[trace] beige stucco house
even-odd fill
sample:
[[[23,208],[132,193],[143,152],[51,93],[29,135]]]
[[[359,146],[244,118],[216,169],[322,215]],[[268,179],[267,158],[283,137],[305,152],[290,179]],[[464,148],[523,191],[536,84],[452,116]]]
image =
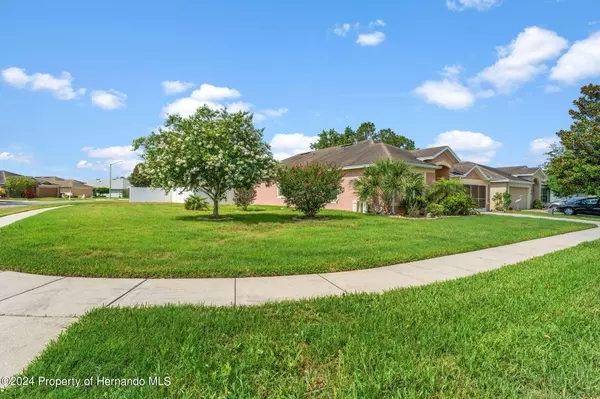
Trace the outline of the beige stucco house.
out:
[[[333,147],[299,154],[281,161],[286,166],[316,163],[332,163],[338,165],[344,173],[343,184],[344,192],[340,194],[337,200],[326,207],[330,209],[357,211],[365,211],[364,205],[360,203],[353,189],[353,181],[362,175],[365,168],[382,159],[404,160],[414,173],[422,173],[426,183],[431,184],[440,179],[456,179],[463,183],[466,189],[478,202],[482,210],[490,210],[493,206],[491,199],[495,193],[510,191],[515,209],[530,209],[533,199],[541,199],[543,185],[546,178],[542,169],[522,166],[495,168],[471,162],[463,162],[451,148],[447,146],[410,151],[372,140],[366,140],[352,144]],[[269,205],[285,205],[283,197],[279,196],[277,185],[267,186],[263,184],[257,188],[256,204]]]

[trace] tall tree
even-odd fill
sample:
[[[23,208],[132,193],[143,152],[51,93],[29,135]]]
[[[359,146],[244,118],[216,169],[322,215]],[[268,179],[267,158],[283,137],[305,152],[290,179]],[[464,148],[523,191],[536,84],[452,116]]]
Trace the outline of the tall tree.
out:
[[[246,112],[230,113],[225,109],[216,111],[204,106],[187,118],[177,115],[170,115],[165,122],[166,129],[159,129],[158,133],[153,132],[150,136],[140,138],[134,141],[134,149],[143,148],[144,175],[150,179],[151,187],[160,188],[164,190],[183,189],[190,191],[203,191],[213,202],[213,217],[218,217],[218,204],[230,190],[243,188],[248,190],[263,181],[268,181],[274,177],[276,162],[273,158],[268,144],[262,141],[263,129],[256,129],[253,124],[252,115]]]
[[[131,174],[128,178],[130,184],[136,187],[149,187],[151,184],[151,180],[144,172],[144,164],[139,162],[134,168]]]
[[[346,127],[343,133],[338,132],[334,129],[324,130],[318,135],[319,139],[316,143],[311,144],[311,148],[314,150],[322,149],[340,145],[351,144],[360,141],[372,139],[388,144],[396,146],[404,149],[411,150],[415,149],[415,145],[414,141],[404,136],[400,135],[388,128],[377,131],[374,123],[370,122],[363,122],[355,132],[350,126]]]
[[[392,129],[387,128],[379,130],[379,131],[375,137],[375,139],[381,142],[395,146],[401,148],[408,150],[412,150],[416,149],[414,141],[404,136],[396,134]]]
[[[591,195],[600,195],[600,85],[591,84],[581,88],[581,97],[574,101],[575,109],[568,111],[574,121],[569,130],[562,130],[556,133],[561,142],[553,146],[549,154],[549,159],[546,165],[546,172],[549,177],[549,185],[552,190],[566,196],[581,193]]]

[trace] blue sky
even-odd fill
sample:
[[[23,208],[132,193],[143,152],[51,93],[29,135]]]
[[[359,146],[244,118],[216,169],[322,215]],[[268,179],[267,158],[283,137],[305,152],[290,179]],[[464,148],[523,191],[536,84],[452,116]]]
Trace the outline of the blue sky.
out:
[[[133,139],[147,134],[162,123],[165,112],[187,112],[201,104],[251,110],[279,158],[305,150],[321,129],[355,127],[364,121],[373,121],[379,129],[388,127],[415,140],[419,147],[449,143],[463,158],[491,165],[537,164],[555,132],[570,125],[568,112],[582,85],[600,82],[600,2],[596,0],[405,0],[393,2],[324,1],[221,1],[147,1],[59,2],[5,1],[0,6],[0,168],[27,175],[55,175],[85,179],[106,176],[108,162],[125,160],[113,169],[115,174],[127,174],[138,160],[129,147]]]

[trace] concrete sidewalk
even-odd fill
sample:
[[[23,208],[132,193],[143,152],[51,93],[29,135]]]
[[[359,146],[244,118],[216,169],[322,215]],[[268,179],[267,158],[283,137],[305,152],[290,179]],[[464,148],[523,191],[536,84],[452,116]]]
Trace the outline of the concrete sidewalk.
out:
[[[416,286],[468,276],[502,267],[600,238],[600,228],[576,232],[466,253],[372,269],[322,274],[268,277],[177,279],[120,279],[43,276],[8,271],[0,272],[0,339],[3,343],[0,353],[0,359],[10,359],[0,363],[0,376],[14,374],[31,361],[35,353],[73,321],[93,308],[111,306],[159,305],[170,303],[202,304],[216,306],[230,306],[253,305],[273,301],[288,300],[335,295],[354,292],[378,292],[403,287]],[[47,208],[7,216],[0,218],[0,227],[29,216],[55,208]],[[536,218],[536,216],[512,214],[499,214],[499,216]],[[575,221],[600,226],[599,222]],[[572,219],[544,218],[562,221],[573,221]]]

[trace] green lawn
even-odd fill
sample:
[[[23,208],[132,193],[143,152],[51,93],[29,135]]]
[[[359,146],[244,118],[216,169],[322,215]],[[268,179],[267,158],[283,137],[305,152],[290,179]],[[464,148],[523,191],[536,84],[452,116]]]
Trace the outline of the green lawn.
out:
[[[4,216],[23,212],[38,209],[49,208],[59,206],[61,205],[51,204],[46,204],[44,205],[30,205],[16,206],[12,206],[4,208],[0,208],[0,217]]]
[[[359,269],[405,262],[496,246],[593,227],[585,224],[535,219],[491,216],[449,218],[438,220],[410,220],[338,211],[322,212],[331,220],[293,222],[292,218],[296,213],[289,209],[276,207],[253,207],[249,213],[230,206],[222,208],[222,213],[234,219],[226,222],[200,221],[196,217],[210,213],[184,211],[182,204],[110,204],[94,203],[53,210],[8,226],[1,230],[0,269],[58,275],[128,277],[223,277],[263,275],[285,275]]]
[[[6,397],[36,398],[52,393],[55,398],[105,397],[149,398],[168,397],[205,398],[417,398],[524,398],[596,398],[600,396],[600,313],[598,298],[600,283],[600,242],[596,241],[490,272],[466,278],[422,287],[394,290],[381,295],[360,294],[251,307],[223,308],[180,306],[146,308],[98,309],[85,316],[45,350],[23,373],[28,376],[83,378],[100,375],[110,378],[171,377],[170,387],[62,389],[25,388],[9,390]]]

